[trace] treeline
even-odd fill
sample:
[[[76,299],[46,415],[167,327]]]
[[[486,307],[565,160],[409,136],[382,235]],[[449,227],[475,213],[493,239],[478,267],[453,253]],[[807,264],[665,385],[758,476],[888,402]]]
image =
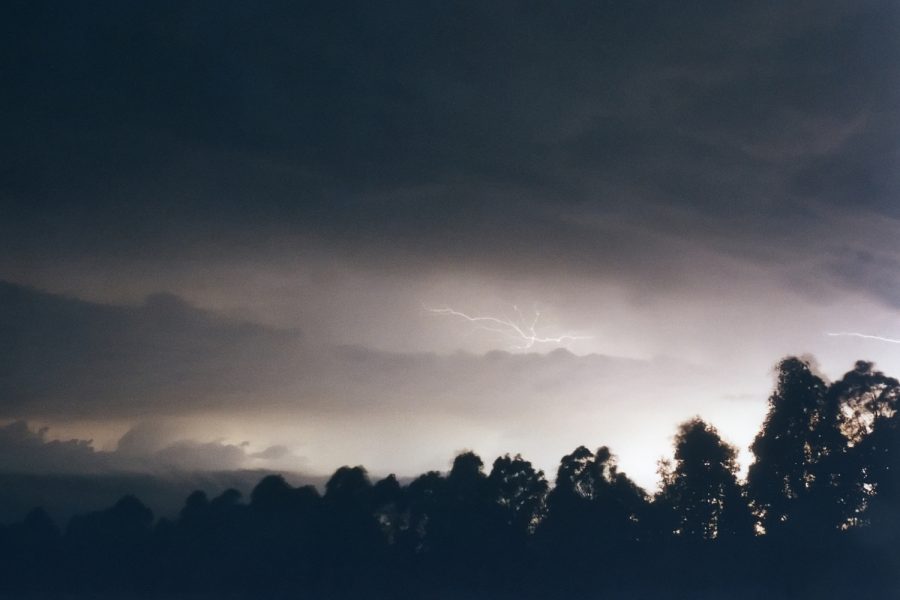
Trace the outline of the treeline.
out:
[[[372,483],[363,467],[342,467],[333,474],[322,495],[312,486],[294,488],[277,475],[262,479],[245,502],[235,490],[210,499],[201,490],[189,496],[177,520],[158,519],[138,499],[128,496],[109,509],[73,518],[63,532],[38,508],[23,521],[0,529],[0,591],[10,594],[140,596],[433,598],[437,597],[718,598],[889,598],[900,594],[900,423],[898,382],[861,361],[838,381],[828,384],[803,360],[788,357],[777,366],[777,387],[769,399],[769,412],[751,448],[756,458],[745,481],[739,480],[735,448],[722,441],[715,428],[697,417],[679,426],[673,461],[660,463],[661,489],[651,496],[618,470],[611,450],[580,447],[562,458],[553,483],[522,456],[501,456],[488,469],[474,453],[457,455],[448,474],[429,472],[402,486],[393,475]]]

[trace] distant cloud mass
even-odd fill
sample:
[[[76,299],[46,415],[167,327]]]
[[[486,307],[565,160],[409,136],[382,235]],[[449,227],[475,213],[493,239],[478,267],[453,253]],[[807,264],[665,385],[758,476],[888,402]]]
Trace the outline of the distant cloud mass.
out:
[[[15,421],[0,428],[0,472],[11,473],[67,474],[138,473],[223,471],[265,467],[267,460],[283,459],[291,454],[289,449],[279,446],[271,446],[260,452],[249,454],[243,446],[216,442],[199,442],[184,439],[169,443],[162,443],[155,437],[151,446],[136,446],[134,439],[144,427],[140,425],[128,431],[121,439],[117,449],[110,451],[96,450],[90,440],[56,440],[48,437],[49,428],[34,429],[23,421]],[[302,465],[302,459],[295,458],[298,467]]]

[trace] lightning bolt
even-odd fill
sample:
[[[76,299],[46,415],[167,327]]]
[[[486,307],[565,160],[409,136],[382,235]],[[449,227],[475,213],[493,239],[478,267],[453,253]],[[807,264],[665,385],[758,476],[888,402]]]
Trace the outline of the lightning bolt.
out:
[[[889,338],[880,336],[851,332],[836,332],[834,333],[826,333],[827,336],[836,337],[854,337],[896,344],[900,344],[900,339]]]
[[[474,316],[449,308],[431,308],[425,307],[427,311],[435,314],[456,317],[477,325],[476,330],[488,331],[502,335],[516,342],[514,349],[525,350],[532,348],[536,344],[560,344],[577,340],[590,339],[590,336],[584,336],[567,334],[554,337],[543,336],[538,334],[537,329],[541,314],[536,308],[534,312],[534,318],[527,320],[517,306],[513,306],[518,317],[515,321],[506,315],[502,318],[491,316]]]

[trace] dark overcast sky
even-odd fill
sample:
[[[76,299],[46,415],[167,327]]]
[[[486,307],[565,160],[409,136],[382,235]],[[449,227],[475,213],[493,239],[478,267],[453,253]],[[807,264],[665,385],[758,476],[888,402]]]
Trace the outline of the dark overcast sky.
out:
[[[153,456],[182,444],[218,443],[234,465],[265,463],[267,447],[279,466],[326,470],[346,461],[401,471],[445,466],[453,450],[523,451],[547,469],[576,444],[610,444],[641,482],[652,486],[654,463],[680,420],[701,412],[744,447],[762,416],[773,364],[786,353],[812,353],[832,377],[861,357],[875,359],[888,373],[900,366],[900,344],[824,334],[847,331],[900,339],[900,4],[892,1],[664,2],[114,2],[83,3],[5,2],[0,10],[0,279],[0,359],[0,419],[51,424],[48,434],[93,439],[108,452],[126,430],[154,431]],[[542,335],[573,333],[585,339],[516,351],[509,341],[423,307],[446,307],[481,315],[510,315],[514,305],[542,311]]]

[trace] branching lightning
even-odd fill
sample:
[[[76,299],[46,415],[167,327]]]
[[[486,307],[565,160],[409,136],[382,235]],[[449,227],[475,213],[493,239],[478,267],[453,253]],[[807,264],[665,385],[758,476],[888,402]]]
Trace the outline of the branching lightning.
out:
[[[900,344],[900,339],[889,338],[881,336],[865,334],[853,332],[834,332],[825,334],[832,337],[854,337],[896,344]]]
[[[538,344],[561,344],[572,341],[590,339],[590,336],[568,334],[552,337],[539,335],[537,330],[541,314],[536,308],[534,312],[534,318],[526,319],[518,307],[514,306],[513,308],[518,318],[514,320],[507,317],[502,318],[491,316],[474,316],[449,308],[425,308],[431,313],[455,317],[465,320],[476,325],[476,330],[488,331],[499,334],[515,342],[514,349],[521,350],[527,350]]]

